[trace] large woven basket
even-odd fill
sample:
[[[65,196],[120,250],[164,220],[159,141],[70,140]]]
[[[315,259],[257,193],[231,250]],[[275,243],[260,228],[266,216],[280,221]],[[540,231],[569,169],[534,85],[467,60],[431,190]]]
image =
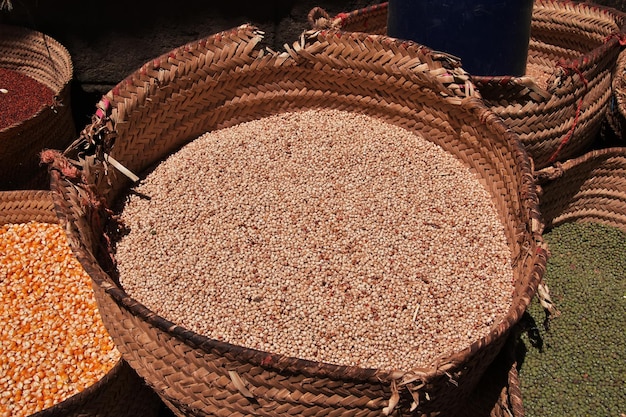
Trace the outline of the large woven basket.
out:
[[[79,393],[72,396],[63,401],[32,415],[39,417],[115,417],[119,416],[138,417],[155,417],[161,407],[159,399],[146,385],[131,367],[122,359],[104,376],[98,381]],[[26,190],[22,191],[0,191],[0,224],[17,223],[25,223],[31,221],[46,223],[58,223],[51,192],[43,190]]]
[[[299,42],[279,53],[259,48],[263,35],[253,27],[243,26],[182,46],[142,66],[103,97],[92,123],[84,129],[78,142],[50,161],[51,181],[58,213],[66,227],[73,250],[93,279],[96,296],[105,322],[124,357],[177,414],[198,416],[283,415],[303,416],[324,415],[365,416],[434,413],[454,416],[467,400],[488,367],[501,350],[509,334],[533,297],[545,267],[545,255],[538,229],[537,199],[529,160],[517,137],[475,96],[467,76],[456,61],[418,45],[383,37],[328,31],[304,32]],[[114,165],[139,174],[204,132],[287,111],[321,107],[363,112],[419,133],[461,160],[475,172],[492,195],[511,249],[515,283],[509,312],[499,320],[490,333],[435,365],[426,365],[404,373],[320,363],[250,349],[206,338],[160,317],[126,294],[114,279],[106,233],[114,224],[109,209],[132,183]]]
[[[542,168],[556,162],[579,156],[588,149],[599,132],[611,97],[611,78],[618,54],[626,20],[624,13],[611,8],[562,0],[536,0],[533,10],[526,76],[520,77],[490,77],[472,74],[472,80],[487,104],[520,138],[533,160],[535,167]],[[387,2],[330,18],[321,8],[314,8],[309,14],[309,21],[312,26],[318,28],[332,27],[347,31],[355,31],[379,34],[386,34]]]
[[[542,169],[536,173],[538,182],[542,190],[540,200],[541,211],[546,230],[568,222],[596,222],[619,228],[626,232],[626,148],[620,147],[595,150],[580,157]]]
[[[39,154],[43,148],[65,148],[75,138],[76,132],[71,109],[70,99],[71,81],[73,77],[73,67],[70,54],[64,46],[46,34],[18,26],[0,25],[0,67],[16,71],[31,77],[51,89],[54,94],[54,106],[44,106],[36,113],[27,119],[0,130],[0,190],[21,189],[48,188],[48,181],[45,168],[40,166]]]

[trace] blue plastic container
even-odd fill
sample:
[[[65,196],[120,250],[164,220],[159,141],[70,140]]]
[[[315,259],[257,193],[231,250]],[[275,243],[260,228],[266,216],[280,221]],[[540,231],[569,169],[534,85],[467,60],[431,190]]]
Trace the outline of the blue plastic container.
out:
[[[412,40],[435,50],[446,52],[461,58],[463,68],[472,74],[484,76],[521,76],[525,73],[533,5],[533,0],[388,0],[388,22],[387,34],[392,37]]]

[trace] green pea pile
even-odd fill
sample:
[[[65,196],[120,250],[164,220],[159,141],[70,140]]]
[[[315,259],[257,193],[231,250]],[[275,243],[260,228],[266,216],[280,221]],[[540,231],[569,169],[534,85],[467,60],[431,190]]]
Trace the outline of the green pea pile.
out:
[[[533,302],[528,311],[537,324],[543,343],[532,343],[534,338],[524,334],[520,348],[525,354],[520,371],[520,381],[526,417],[601,416],[622,417],[626,415],[626,233],[616,228],[594,223],[567,223],[555,228],[544,236],[551,253],[545,277],[550,288],[551,296],[561,314],[550,322],[549,331],[542,326],[544,313],[538,302]]]

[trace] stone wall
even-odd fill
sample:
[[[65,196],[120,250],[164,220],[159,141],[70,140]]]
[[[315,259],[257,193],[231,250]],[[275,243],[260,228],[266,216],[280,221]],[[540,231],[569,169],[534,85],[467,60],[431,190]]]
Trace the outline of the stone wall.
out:
[[[245,23],[251,23],[265,32],[265,45],[280,51],[285,43],[292,44],[304,29],[308,29],[307,16],[312,7],[320,6],[333,16],[341,12],[355,10],[381,1],[371,0],[271,0],[262,1],[246,0],[232,1],[183,0],[179,2],[156,0],[112,0],[105,2],[78,0],[53,1],[47,0],[12,0],[13,10],[0,10],[0,23],[21,25],[46,33],[64,45],[71,54],[74,65],[74,77],[72,105],[78,130],[88,123],[95,109],[95,104],[103,94],[147,61],[184,44]]]

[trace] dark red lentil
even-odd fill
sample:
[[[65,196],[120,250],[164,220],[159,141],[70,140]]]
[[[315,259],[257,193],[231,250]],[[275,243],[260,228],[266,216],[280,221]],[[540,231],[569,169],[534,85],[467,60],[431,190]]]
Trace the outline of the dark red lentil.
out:
[[[0,129],[4,129],[22,121],[26,120],[34,115],[42,108],[53,104],[54,93],[50,88],[31,77],[20,72],[4,68],[0,68]]]

